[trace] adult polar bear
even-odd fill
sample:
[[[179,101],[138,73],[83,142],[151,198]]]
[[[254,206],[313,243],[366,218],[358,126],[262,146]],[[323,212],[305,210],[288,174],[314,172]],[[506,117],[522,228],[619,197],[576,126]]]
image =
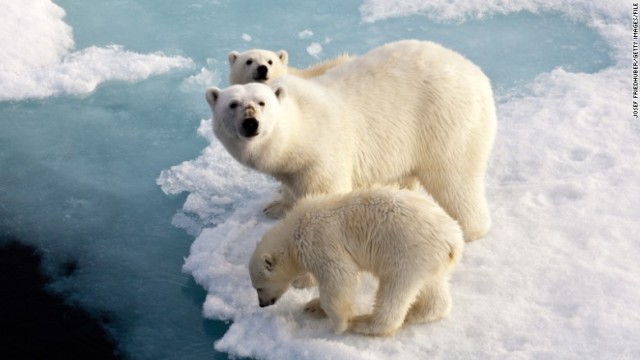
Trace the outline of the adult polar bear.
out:
[[[281,181],[295,197],[324,193],[343,193],[377,184],[395,184],[414,176],[445,210],[461,224],[467,242],[487,234],[491,224],[484,188],[484,177],[496,130],[495,107],[490,82],[478,67],[460,55],[430,41],[404,40],[384,45],[310,80],[284,75],[269,86],[257,83],[235,85],[223,90],[214,87],[207,90],[206,97],[213,113],[213,132],[226,148],[239,162],[272,176]],[[292,205],[281,199],[264,210],[272,215],[281,215]]]

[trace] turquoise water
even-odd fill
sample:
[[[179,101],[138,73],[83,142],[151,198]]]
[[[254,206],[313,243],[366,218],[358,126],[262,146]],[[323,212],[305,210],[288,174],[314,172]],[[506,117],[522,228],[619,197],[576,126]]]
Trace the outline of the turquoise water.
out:
[[[429,39],[443,44],[465,55],[481,66],[499,88],[530,80],[538,74],[560,66],[575,72],[594,72],[610,63],[607,45],[594,31],[557,13],[534,14],[526,12],[486,17],[480,20],[436,22],[419,15],[389,19],[367,24],[361,20],[358,1],[330,1],[319,4],[290,1],[278,1],[276,7],[251,1],[202,1],[163,3],[136,1],[79,2],[66,0],[57,2],[67,11],[67,22],[73,27],[77,48],[97,45],[120,44],[131,50],[141,52],[163,51],[172,54],[184,54],[203,66],[208,58],[214,59],[218,68],[226,73],[226,56],[229,51],[252,48],[285,49],[290,53],[290,61],[293,66],[306,66],[316,61],[305,50],[311,41],[323,44],[322,58],[329,58],[344,52],[359,54],[385,42],[407,38]],[[308,38],[300,38],[299,33],[309,28],[314,34]],[[249,43],[242,40],[242,34],[249,34],[252,39]]]
[[[226,354],[214,353],[213,343],[229,325],[204,319],[200,313],[205,291],[180,270],[193,238],[170,223],[173,216],[182,206],[185,196],[166,197],[154,182],[161,170],[197,156],[207,143],[195,133],[201,119],[211,117],[203,96],[204,86],[184,86],[184,81],[204,67],[215,74],[213,85],[226,86],[226,54],[231,50],[242,50],[254,47],[289,50],[291,65],[303,67],[318,60],[305,50],[314,41],[322,46],[321,60],[345,52],[358,54],[386,42],[404,38],[430,39],[461,52],[486,70],[499,95],[533,80],[538,74],[560,67],[576,72],[595,72],[611,64],[606,44],[592,29],[554,13],[534,14],[525,12],[460,22],[435,22],[420,15],[363,23],[356,2],[328,1],[313,3],[294,1],[269,2],[241,1],[63,1],[55,2],[66,11],[65,22],[72,27],[76,50],[118,44],[133,52],[178,55],[192,59],[196,68],[180,69],[133,83],[120,81],[102,83],[90,94],[0,102],[0,231],[43,249],[48,273],[59,276],[61,264],[72,259],[78,262],[79,270],[72,278],[58,277],[52,288],[91,310],[110,313],[114,321],[108,325],[124,353],[135,359],[195,359],[226,358]],[[314,32],[309,38],[299,35],[304,29]]]

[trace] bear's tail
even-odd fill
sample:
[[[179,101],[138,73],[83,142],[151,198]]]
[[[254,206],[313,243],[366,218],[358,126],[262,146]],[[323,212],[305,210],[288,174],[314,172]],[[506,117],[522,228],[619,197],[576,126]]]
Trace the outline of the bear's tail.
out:
[[[463,250],[465,242],[461,230],[459,230],[453,240],[452,238],[447,244],[448,246],[448,255],[447,270],[449,270],[459,262],[462,255]]]

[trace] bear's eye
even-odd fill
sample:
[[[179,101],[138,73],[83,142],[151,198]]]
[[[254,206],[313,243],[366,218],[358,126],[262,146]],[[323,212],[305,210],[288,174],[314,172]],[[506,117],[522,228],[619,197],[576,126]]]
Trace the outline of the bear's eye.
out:
[[[253,61],[251,60],[253,59],[250,59],[246,61],[246,65],[251,65]]]
[[[265,102],[264,101],[260,101],[258,104],[260,105],[258,106],[264,107],[265,106]]]
[[[257,288],[256,291],[260,293],[264,290],[261,288]]]
[[[272,65],[273,63],[272,59],[271,61],[270,59],[268,62],[269,65]]]
[[[237,108],[238,104],[237,102],[234,102],[230,103],[229,107],[232,109],[233,109]]]

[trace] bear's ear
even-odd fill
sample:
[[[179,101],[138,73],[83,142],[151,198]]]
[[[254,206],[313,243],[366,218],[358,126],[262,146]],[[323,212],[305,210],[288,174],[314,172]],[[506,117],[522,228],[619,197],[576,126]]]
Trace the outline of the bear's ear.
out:
[[[275,264],[275,258],[270,254],[265,253],[265,254],[262,255],[262,257],[265,269],[269,272],[271,272],[274,270]]]
[[[283,50],[281,50],[276,53],[281,62],[286,66],[288,62],[288,55],[287,51]]]
[[[217,100],[219,96],[221,90],[217,87],[207,88],[205,95],[207,101],[212,108],[214,107]]]
[[[233,65],[236,61],[240,53],[236,51],[231,51],[230,53],[229,51],[228,57],[229,65]]]
[[[274,88],[274,92],[277,98],[277,99],[281,101],[287,94],[287,91],[285,86],[284,85],[280,85]]]

